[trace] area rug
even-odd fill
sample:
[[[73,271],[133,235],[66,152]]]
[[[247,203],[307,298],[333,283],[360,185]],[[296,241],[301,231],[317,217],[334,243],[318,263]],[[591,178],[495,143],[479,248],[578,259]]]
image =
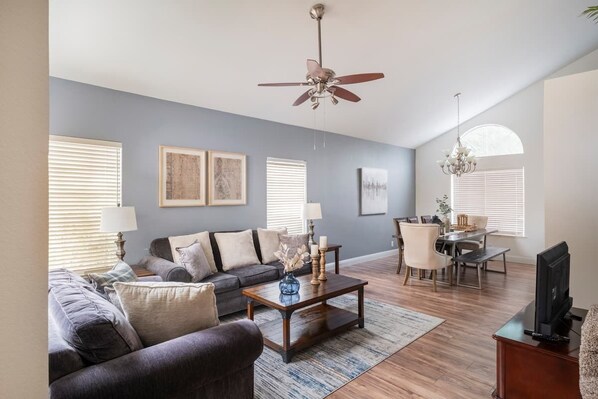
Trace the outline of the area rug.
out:
[[[356,327],[335,337],[330,338],[295,354],[291,363],[285,364],[279,354],[266,347],[255,364],[255,397],[264,399],[277,398],[308,399],[323,398],[441,324],[445,320],[399,307],[366,299],[364,304],[365,308],[365,328],[361,329]],[[331,305],[357,312],[357,297],[353,295],[345,295],[328,301]],[[262,307],[255,309],[254,321],[258,324],[281,317],[279,312]],[[245,317],[241,314],[224,317],[220,320],[224,323]]]

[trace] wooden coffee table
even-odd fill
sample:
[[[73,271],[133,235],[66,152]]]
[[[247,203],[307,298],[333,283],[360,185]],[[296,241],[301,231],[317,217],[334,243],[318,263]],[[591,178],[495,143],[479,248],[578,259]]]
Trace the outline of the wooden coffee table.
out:
[[[280,294],[278,281],[244,289],[242,293],[247,297],[247,317],[252,320],[254,316],[254,302],[279,311],[282,316],[282,322],[278,319],[267,322],[259,326],[264,338],[265,345],[281,354],[283,361],[288,364],[296,351],[309,347],[322,340],[346,330],[355,325],[364,328],[364,287],[369,282],[341,275],[331,274],[326,281],[317,286],[310,285],[311,275],[297,277],[301,284],[299,294],[292,296],[285,296]],[[349,293],[354,291],[358,291],[358,314],[327,304],[325,300]],[[291,315],[298,310],[292,319]]]

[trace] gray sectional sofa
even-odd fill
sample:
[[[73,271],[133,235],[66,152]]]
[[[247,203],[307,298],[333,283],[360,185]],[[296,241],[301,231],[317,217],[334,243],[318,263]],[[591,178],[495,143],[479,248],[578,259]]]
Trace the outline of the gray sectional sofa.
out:
[[[143,347],[137,334],[125,317],[113,304],[96,292],[93,286],[75,273],[63,269],[49,272],[48,303],[49,329],[49,399],[168,398],[253,398],[254,388],[254,362],[263,351],[263,336],[253,321],[245,320],[229,323],[186,335],[149,347]]]
[[[220,252],[214,234],[228,232],[210,232],[210,241],[218,272],[213,274],[202,281],[214,283],[218,310],[220,316],[240,311],[246,309],[246,301],[241,292],[244,288],[251,286],[268,282],[280,280],[284,273],[284,266],[278,261],[266,264],[250,265],[223,272]],[[159,276],[165,281],[191,282],[191,277],[185,268],[177,264],[173,263],[173,259],[169,239],[166,237],[153,240],[150,246],[150,255],[143,258],[139,263],[144,267]],[[256,230],[252,230],[253,241],[258,259],[262,261],[258,235]],[[311,273],[311,263],[307,263],[300,269],[295,271],[295,275],[302,275]]]

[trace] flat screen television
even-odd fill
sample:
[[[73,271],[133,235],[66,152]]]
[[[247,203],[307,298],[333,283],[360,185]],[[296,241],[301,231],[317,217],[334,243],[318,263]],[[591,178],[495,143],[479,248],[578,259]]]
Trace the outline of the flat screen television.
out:
[[[562,242],[554,246],[545,250],[537,255],[536,276],[535,313],[535,333],[545,336],[550,336],[554,335],[556,327],[561,322],[572,306],[572,299],[569,294],[570,256],[566,242]]]

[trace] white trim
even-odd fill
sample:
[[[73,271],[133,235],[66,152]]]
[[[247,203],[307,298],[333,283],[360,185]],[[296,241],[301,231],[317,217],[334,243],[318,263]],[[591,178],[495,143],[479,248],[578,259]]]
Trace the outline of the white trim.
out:
[[[82,138],[78,137],[64,136],[54,135],[50,135],[50,140],[57,141],[66,142],[70,142],[79,144],[98,145],[111,147],[122,148],[122,144],[121,142],[101,140]]]

